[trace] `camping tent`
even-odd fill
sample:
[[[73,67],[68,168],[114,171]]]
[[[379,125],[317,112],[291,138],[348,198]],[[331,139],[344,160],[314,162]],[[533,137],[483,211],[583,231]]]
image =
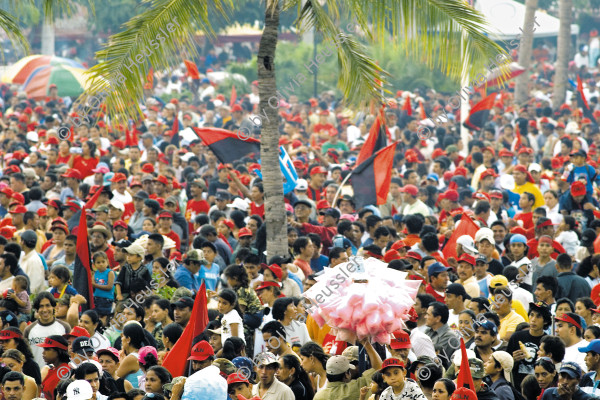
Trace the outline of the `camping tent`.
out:
[[[488,21],[491,28],[491,32],[495,39],[507,41],[516,38],[521,34],[521,29],[523,28],[525,12],[525,5],[511,0],[477,0],[474,8],[483,13]],[[558,35],[560,20],[544,12],[538,10],[535,14],[537,25],[533,25],[535,29],[534,38],[556,37]],[[579,25],[571,24],[571,34],[576,36],[579,32]]]

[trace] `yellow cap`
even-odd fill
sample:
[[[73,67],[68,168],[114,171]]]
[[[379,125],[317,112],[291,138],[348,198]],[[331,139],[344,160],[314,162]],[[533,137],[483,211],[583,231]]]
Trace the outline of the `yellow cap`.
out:
[[[507,287],[509,283],[506,277],[502,275],[497,275],[492,278],[490,282],[489,287],[493,288],[500,287]]]

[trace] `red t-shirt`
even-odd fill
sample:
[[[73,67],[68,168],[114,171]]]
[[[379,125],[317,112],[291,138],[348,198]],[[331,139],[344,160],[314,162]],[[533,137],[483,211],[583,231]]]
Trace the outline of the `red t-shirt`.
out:
[[[518,213],[518,214],[514,216],[514,220],[519,220],[523,221],[523,226],[526,230],[527,229],[532,226],[533,226],[533,217],[532,219],[533,213],[531,212],[527,212],[529,213]]]
[[[187,204],[185,216],[186,220],[191,221],[198,215],[203,213],[207,214],[211,206],[204,200],[197,201],[199,200],[190,199]]]
[[[426,287],[426,293],[432,295],[438,302],[445,303],[445,295],[441,295],[430,285],[432,284],[428,284]]]
[[[181,245],[181,241],[178,235],[172,230],[170,230],[170,232],[163,236],[166,236],[173,240],[175,242],[177,251],[180,251]]]
[[[59,156],[57,159],[56,164],[68,164],[69,161],[71,157],[72,156],[68,155],[64,157]]]
[[[255,202],[251,202],[250,205],[250,211],[251,211],[250,215],[257,215],[264,219],[265,213],[264,206],[264,202],[262,205],[258,206],[257,206]]]
[[[95,169],[99,161],[99,158],[92,158],[84,159],[84,156],[79,155],[74,158],[73,169],[79,170],[83,178],[87,177],[93,174],[92,170]]]

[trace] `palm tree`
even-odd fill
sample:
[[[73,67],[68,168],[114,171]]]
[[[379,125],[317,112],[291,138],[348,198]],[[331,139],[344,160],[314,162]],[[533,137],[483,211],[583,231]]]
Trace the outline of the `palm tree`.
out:
[[[261,145],[262,169],[266,199],[265,204],[269,255],[287,254],[285,214],[281,173],[278,166],[278,96],[275,83],[275,53],[280,13],[296,7],[299,16],[297,23],[301,33],[314,27],[322,34],[332,55],[337,55],[340,67],[338,84],[347,102],[364,105],[373,100],[384,102],[382,91],[386,82],[386,74],[368,54],[367,49],[352,35],[355,31],[365,37],[366,41],[383,45],[386,41],[402,46],[409,55],[457,80],[465,73],[472,77],[499,54],[506,56],[506,52],[487,35],[487,26],[483,16],[461,0],[348,0],[344,1],[326,0],[324,7],[316,0],[266,0],[265,25],[258,56],[260,111],[266,114],[262,120]],[[143,4],[152,6],[125,24],[125,30],[111,37],[106,47],[96,54],[103,62],[91,69],[92,79],[91,95],[102,91],[110,115],[136,119],[142,114],[138,104],[143,97],[143,84],[151,65],[157,71],[181,62],[179,51],[184,47],[192,54],[196,53],[191,36],[195,24],[210,34],[213,11],[215,15],[223,15],[232,5],[231,0],[144,0]],[[165,25],[175,19],[178,25],[168,39],[151,52],[142,53],[143,49],[152,49],[151,42]],[[315,62],[305,75],[310,76],[324,57],[321,52],[315,60],[298,60],[304,63]],[[340,29],[340,20],[346,17],[353,18],[353,22]],[[131,59],[141,54],[145,54],[136,63]],[[87,102],[86,96],[79,101]]]
[[[553,105],[556,109],[565,102],[566,93],[567,75],[568,64],[570,59],[571,35],[572,8],[572,0],[559,0],[559,15],[560,23],[557,44],[557,51],[556,72],[554,78]]]
[[[14,11],[14,15],[6,9],[0,9],[0,28],[4,30],[12,44],[18,50],[24,54],[30,53],[30,46],[21,29],[18,22],[19,18],[23,16],[31,17],[40,6],[40,0],[8,0],[9,8]],[[59,15],[71,16],[73,11],[70,0],[44,0],[42,6],[44,18],[42,22],[42,54],[46,54],[51,50],[53,56],[54,46],[54,20]],[[89,0],[91,10],[94,11],[94,6],[93,1]]]
[[[527,72],[517,77],[515,91],[515,100],[517,104],[524,104],[527,100],[529,89],[529,72],[528,70],[531,63],[533,44],[534,30],[535,14],[539,0],[527,0],[524,22],[520,43],[518,59],[519,63]]]

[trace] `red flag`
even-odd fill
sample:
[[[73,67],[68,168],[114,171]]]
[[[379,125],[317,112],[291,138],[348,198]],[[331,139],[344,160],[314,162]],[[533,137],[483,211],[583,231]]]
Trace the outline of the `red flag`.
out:
[[[515,134],[516,138],[514,142],[513,141],[513,146],[511,146],[513,151],[518,151],[522,146],[522,140],[520,132],[519,126],[517,123],[515,126]]]
[[[424,108],[423,104],[420,100],[419,103],[419,116],[421,120],[423,120],[427,119],[427,117]]]
[[[153,68],[151,68],[147,76],[147,82],[144,86],[144,89],[152,89],[153,87]]]
[[[132,134],[130,133],[129,129],[126,129],[125,132],[126,139],[125,142],[125,146],[128,147],[132,147],[137,146],[138,142],[136,141],[132,138]]]
[[[172,349],[168,352],[163,361],[162,366],[169,370],[172,376],[184,376],[186,363],[191,351],[193,339],[199,335],[205,330],[208,323],[207,300],[205,283],[203,282],[196,296],[190,319],[181,336]]]
[[[357,210],[367,205],[380,205],[386,203],[391,181],[391,172],[397,143],[395,142],[371,156],[352,171],[351,183],[354,191],[354,196],[357,208]]]
[[[451,257],[457,258],[456,249],[456,242],[459,237],[463,235],[468,235],[474,238],[476,232],[480,229],[474,221],[469,217],[465,214],[463,214],[459,224],[455,229],[447,243],[445,245],[442,251],[443,255],[447,259]]]
[[[412,112],[412,107],[410,99],[409,95],[408,97],[407,95],[406,100],[403,106],[402,111],[405,111],[408,116],[412,116],[413,110]]]
[[[371,156],[387,146],[387,129],[383,117],[380,113],[376,119],[371,128],[368,136],[360,151],[355,164],[357,166],[361,164]]]
[[[230,107],[233,107],[237,99],[237,93],[235,87],[235,85],[232,85],[230,99]]]
[[[457,387],[460,388],[466,387],[468,384],[468,389],[475,390],[474,382],[473,381],[465,345],[463,338],[461,337],[460,341],[461,343],[461,351],[462,355],[460,368],[459,373],[457,377]]]
[[[467,118],[464,123],[464,126],[471,129],[479,130],[483,128],[489,117],[490,111],[493,107],[496,97],[496,93],[492,93],[474,106],[470,112]]]
[[[193,62],[189,60],[184,60],[184,63],[187,69],[188,75],[193,79],[200,79],[200,75],[197,67],[194,62]]]
[[[89,209],[93,209],[102,191],[102,186],[99,187],[99,188],[94,194],[85,204],[83,208],[84,210]]]
[[[587,101],[584,94],[582,82],[578,74],[577,79],[577,99],[578,107],[582,108],[583,116],[590,119],[590,120],[595,121],[592,110],[591,110]]]

